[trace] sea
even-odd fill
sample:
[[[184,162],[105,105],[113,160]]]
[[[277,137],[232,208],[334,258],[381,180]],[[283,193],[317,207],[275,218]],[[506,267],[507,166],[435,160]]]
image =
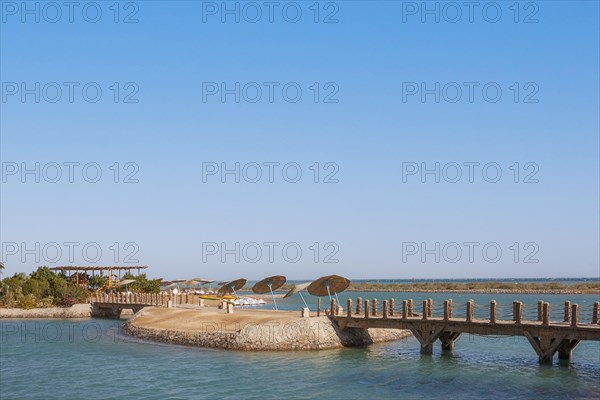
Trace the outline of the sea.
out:
[[[95,318],[78,320],[0,320],[0,399],[441,399],[600,399],[600,342],[583,342],[574,350],[572,362],[558,362],[557,358],[552,366],[539,364],[537,356],[525,338],[463,335],[457,340],[453,354],[442,354],[438,342],[432,355],[421,355],[419,343],[411,337],[395,342],[376,344],[360,348],[295,352],[247,352],[194,348],[141,341],[124,335],[121,329],[124,320]],[[378,299],[380,303],[393,297],[397,306],[404,299],[413,299],[417,313],[423,300],[432,298],[435,315],[441,315],[443,300],[453,299],[455,316],[464,315],[467,300],[475,300],[475,317],[487,318],[491,299],[497,301],[499,318],[510,319],[514,299],[524,302],[524,318],[537,319],[537,300],[549,301],[553,319],[562,319],[565,300],[580,305],[580,322],[590,322],[593,302],[600,301],[598,294],[562,295],[544,295],[433,293],[344,292],[337,294],[340,304],[345,306],[348,298]],[[286,299],[274,298],[279,309],[299,309],[305,305],[299,294]],[[304,293],[304,299],[310,308],[316,309],[316,298]],[[272,300],[261,308],[275,308]],[[323,308],[329,303],[329,298],[323,298]]]

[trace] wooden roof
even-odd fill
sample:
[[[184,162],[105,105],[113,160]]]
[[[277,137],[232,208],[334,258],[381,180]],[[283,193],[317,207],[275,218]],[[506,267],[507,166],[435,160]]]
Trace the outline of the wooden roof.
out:
[[[100,271],[121,270],[125,270],[146,269],[149,267],[147,266],[60,266],[56,267],[49,268],[50,270],[59,271]]]

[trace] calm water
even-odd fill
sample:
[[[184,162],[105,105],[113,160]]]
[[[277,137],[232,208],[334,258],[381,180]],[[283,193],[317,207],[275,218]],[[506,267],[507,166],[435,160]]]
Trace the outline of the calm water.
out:
[[[464,335],[457,341],[454,356],[442,356],[437,345],[432,356],[420,356],[418,342],[414,339],[359,348],[312,352],[276,353],[249,353],[199,349],[147,343],[133,340],[118,333],[121,321],[102,319],[87,320],[2,321],[0,343],[0,399],[43,399],[204,398],[234,399],[301,398],[391,398],[414,399],[432,398],[489,399],[600,399],[600,342],[584,342],[574,351],[574,361],[570,365],[539,366],[534,352],[524,338],[501,338]],[[352,297],[375,298],[412,298],[416,301],[430,297],[438,303],[449,295],[397,293],[351,293]],[[459,312],[458,304],[471,298],[482,304],[494,298],[501,304],[510,304],[516,295],[452,295],[456,303],[455,314]],[[565,296],[543,295],[543,299],[550,302],[557,311],[567,298],[583,306],[599,300],[595,295]],[[280,308],[298,308],[301,301],[298,295],[290,299],[280,300]],[[519,295],[518,299],[534,306],[540,296]],[[340,295],[340,301],[345,303],[346,295]],[[315,299],[307,296],[311,306]]]

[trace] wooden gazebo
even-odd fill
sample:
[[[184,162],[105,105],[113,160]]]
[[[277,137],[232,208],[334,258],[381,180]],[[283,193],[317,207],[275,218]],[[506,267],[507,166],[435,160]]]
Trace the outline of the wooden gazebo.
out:
[[[109,288],[113,286],[113,271],[116,271],[118,275],[116,275],[120,281],[121,271],[128,271],[137,270],[138,274],[140,273],[140,270],[149,268],[146,266],[60,266],[56,267],[50,268],[50,270],[63,272],[68,271],[74,271],[70,276],[75,278],[75,284],[78,285],[80,284],[80,274],[82,275],[91,272],[94,277],[97,271],[100,275],[100,276],[104,276],[104,272],[107,271],[108,273],[108,286]]]

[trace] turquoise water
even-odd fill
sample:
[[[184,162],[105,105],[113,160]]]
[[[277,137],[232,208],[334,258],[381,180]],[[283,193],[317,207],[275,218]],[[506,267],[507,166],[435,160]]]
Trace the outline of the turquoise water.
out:
[[[415,311],[421,313],[423,300],[431,298],[433,302],[433,316],[443,316],[443,301],[453,299],[453,316],[465,318],[466,312],[466,302],[471,299],[475,301],[475,318],[489,318],[490,300],[496,300],[498,318],[512,320],[512,304],[515,299],[523,302],[523,317],[537,320],[537,301],[542,300],[550,304],[551,319],[558,320],[563,320],[565,300],[579,305],[580,309],[579,319],[583,322],[591,322],[592,318],[593,303],[600,300],[600,295],[596,294],[577,295],[563,294],[558,295],[538,294],[476,294],[454,293],[390,292],[342,292],[338,296],[340,304],[345,308],[348,298],[352,298],[355,305],[357,297],[370,300],[377,299],[381,308],[383,300],[394,299],[396,309],[400,312],[402,305],[402,300],[412,299],[415,305]],[[297,294],[287,299],[276,298],[278,308],[285,310],[295,310],[304,306],[301,296]],[[317,298],[304,293],[304,298],[311,309],[316,310],[317,306]],[[331,306],[328,297],[322,297],[322,309]],[[259,308],[273,309],[272,299],[267,298],[269,303]]]
[[[524,338],[504,338],[464,335],[457,341],[453,355],[441,355],[439,345],[435,347],[433,356],[420,356],[418,342],[412,337],[398,342],[373,345],[368,347],[312,352],[251,353],[191,348],[142,342],[121,335],[119,331],[122,321],[106,319],[86,320],[43,320],[33,321],[7,320],[1,322],[0,350],[0,399],[112,399],[135,398],[161,399],[170,398],[268,399],[273,398],[372,398],[430,399],[444,397],[454,399],[600,399],[600,342],[584,342],[575,350],[573,362],[566,365],[540,366],[536,355]],[[352,297],[378,298],[434,298],[434,303],[450,296],[425,294],[351,293]],[[557,309],[566,297],[580,304],[591,304],[598,296],[557,296],[542,296]],[[488,295],[451,295],[456,302],[473,298],[483,304],[493,297]],[[297,297],[280,301],[281,308],[297,308],[302,301]],[[535,304],[539,296],[517,296],[527,304]],[[514,300],[515,295],[492,296],[501,303],[505,296],[507,304]]]

